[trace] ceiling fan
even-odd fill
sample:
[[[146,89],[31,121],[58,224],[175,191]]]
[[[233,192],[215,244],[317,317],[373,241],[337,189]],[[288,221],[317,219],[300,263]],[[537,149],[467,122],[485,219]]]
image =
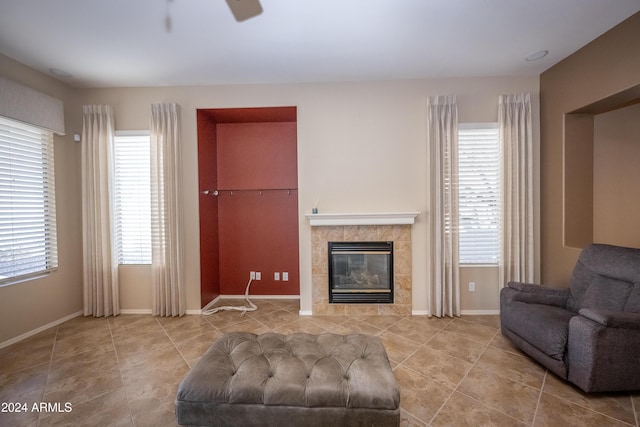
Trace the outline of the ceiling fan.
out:
[[[237,22],[242,22],[259,15],[263,12],[263,10],[259,0],[225,0],[228,6]],[[167,12],[164,23],[165,25],[165,30],[170,34],[172,30],[172,21],[169,10],[169,5],[174,0],[167,0]]]
[[[236,21],[240,22],[244,21],[261,14],[263,10],[259,0],[226,0],[227,3]]]

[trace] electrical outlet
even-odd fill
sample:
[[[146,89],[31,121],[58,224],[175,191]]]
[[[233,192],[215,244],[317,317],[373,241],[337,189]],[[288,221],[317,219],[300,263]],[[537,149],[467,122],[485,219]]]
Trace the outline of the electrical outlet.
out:
[[[469,292],[475,292],[475,288],[476,284],[475,282],[469,282],[468,284]]]
[[[280,273],[278,272],[274,272],[274,279],[275,281],[279,281],[280,279]]]
[[[256,272],[255,277],[256,280],[261,280],[261,272],[257,271],[259,272]]]
[[[288,272],[282,272],[282,280],[284,281],[288,281],[289,279],[289,277]]]
[[[256,272],[254,271],[250,271],[250,278],[251,280],[255,280],[256,278]]]

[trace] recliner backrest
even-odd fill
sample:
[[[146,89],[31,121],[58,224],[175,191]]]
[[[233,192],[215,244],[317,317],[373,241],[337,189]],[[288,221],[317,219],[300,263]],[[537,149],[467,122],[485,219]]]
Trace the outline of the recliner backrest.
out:
[[[567,303],[567,309],[576,312],[583,308],[601,309],[617,311],[640,312],[640,249],[601,244],[593,244],[582,250],[573,272],[570,283],[570,296]]]

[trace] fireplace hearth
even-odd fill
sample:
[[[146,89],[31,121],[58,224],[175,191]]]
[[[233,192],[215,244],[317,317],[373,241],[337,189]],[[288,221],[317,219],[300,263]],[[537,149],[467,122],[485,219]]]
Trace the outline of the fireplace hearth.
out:
[[[392,304],[394,299],[393,242],[389,241],[379,242],[375,241],[357,242],[328,242],[329,303],[385,303]]]

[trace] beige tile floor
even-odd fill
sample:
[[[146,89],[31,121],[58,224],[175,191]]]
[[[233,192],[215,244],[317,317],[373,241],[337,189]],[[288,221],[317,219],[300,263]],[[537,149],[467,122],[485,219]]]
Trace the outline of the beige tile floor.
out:
[[[76,318],[13,345],[0,350],[0,403],[27,403],[27,413],[0,412],[0,426],[175,426],[174,401],[178,383],[214,340],[225,332],[233,331],[293,333],[364,333],[378,335],[385,345],[401,391],[402,426],[639,426],[640,410],[640,393],[586,395],[554,376],[514,348],[499,332],[498,316],[467,316],[443,319],[409,316],[298,316],[298,301],[282,300],[256,300],[259,310],[241,317],[239,312],[223,312],[207,317],[158,318],[147,315],[123,315],[113,318]],[[63,411],[67,402],[71,403],[70,412],[32,411],[33,402],[60,402]]]

